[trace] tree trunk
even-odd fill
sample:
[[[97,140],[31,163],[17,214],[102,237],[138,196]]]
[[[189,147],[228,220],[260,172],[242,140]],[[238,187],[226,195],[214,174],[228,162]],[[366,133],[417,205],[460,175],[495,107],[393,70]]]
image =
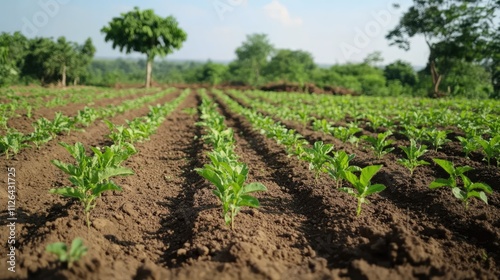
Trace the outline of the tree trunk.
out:
[[[63,65],[62,74],[62,79],[61,84],[62,82],[62,87],[66,87],[66,65]]]
[[[435,62],[431,60],[430,67],[431,74],[433,86],[433,97],[436,98],[440,96],[439,87],[440,84],[442,79],[442,75],[439,74],[435,66]]]
[[[149,56],[147,60],[146,73],[146,82],[145,87],[147,88],[151,87],[152,68],[152,62],[153,64],[152,58],[151,60]]]

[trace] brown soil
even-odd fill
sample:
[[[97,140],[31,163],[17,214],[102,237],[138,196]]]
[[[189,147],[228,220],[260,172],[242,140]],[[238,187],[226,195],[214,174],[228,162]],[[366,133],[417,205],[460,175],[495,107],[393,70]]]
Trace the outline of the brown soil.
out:
[[[350,152],[356,152],[355,164],[360,166],[381,163],[385,166],[373,181],[387,185],[386,191],[370,198],[371,204],[365,204],[360,218],[355,216],[355,199],[334,189],[334,181],[325,175],[316,182],[307,164],[285,154],[283,148],[253,130],[247,120],[231,112],[221,103],[221,113],[225,115],[228,126],[234,128],[240,160],[248,164],[250,171],[249,182],[258,181],[267,186],[269,192],[256,194],[262,204],[260,209],[245,209],[237,216],[234,232],[224,225],[218,201],[211,192],[213,187],[193,170],[207,162],[206,153],[210,148],[201,141],[202,129],[194,124],[199,116],[190,116],[182,109],[198,106],[199,98],[193,92],[167,119],[149,141],[136,144],[139,151],[124,164],[133,169],[136,175],[115,179],[124,191],[104,194],[91,214],[92,225],[88,233],[78,203],[47,193],[51,187],[69,185],[65,175],[49,162],[52,158],[71,163],[69,154],[53,141],[39,150],[25,150],[10,161],[0,160],[2,167],[16,167],[17,189],[17,254],[16,273],[8,273],[5,258],[0,264],[0,279],[335,279],[344,278],[367,279],[426,279],[430,278],[459,279],[497,279],[499,274],[500,250],[500,197],[498,190],[499,169],[455,156],[448,156],[459,164],[465,161],[477,168],[472,179],[484,178],[495,190],[488,206],[474,201],[467,212],[451,195],[448,189],[432,191],[426,186],[436,177],[445,175],[434,166],[418,168],[412,178],[404,168],[395,163],[395,155],[389,155],[381,160],[374,159],[371,152],[341,143],[327,135],[287,123],[290,127],[294,127],[310,141],[322,139]],[[82,237],[90,251],[70,269],[56,262],[55,257],[44,252],[46,244],[58,241],[70,242],[74,237]],[[85,131],[58,138],[66,143],[83,142],[85,146],[109,144],[105,136],[109,131],[102,122],[97,122]],[[147,113],[146,107],[111,119],[115,124]],[[7,213],[0,213],[1,237],[7,236]],[[8,197],[5,190],[0,195],[3,206]],[[6,258],[5,244],[0,253]],[[5,170],[3,177],[5,187],[7,175]],[[447,156],[441,151],[439,157]]]

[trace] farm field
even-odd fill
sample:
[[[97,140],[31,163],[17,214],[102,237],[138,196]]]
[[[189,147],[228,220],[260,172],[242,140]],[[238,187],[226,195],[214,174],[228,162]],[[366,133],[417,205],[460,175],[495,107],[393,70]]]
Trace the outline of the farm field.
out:
[[[2,100],[2,142],[20,147],[18,151],[3,143],[0,163],[3,167],[1,201],[5,210],[10,195],[7,190],[9,169],[15,168],[15,208],[0,214],[1,236],[9,236],[9,217],[16,217],[16,277],[20,279],[414,279],[497,279],[500,274],[500,101],[472,101],[463,99],[425,99],[339,96],[212,89],[146,89],[108,90],[85,88],[68,93],[58,89],[10,89],[13,98]],[[90,214],[89,228],[80,201],[51,193],[51,189],[72,185],[67,174],[50,161],[76,164],[75,158],[59,142],[72,146],[81,142],[88,156],[95,154],[90,147],[100,147],[100,152],[115,144],[132,145],[133,149],[121,165],[135,174],[111,178],[123,190],[102,192]],[[223,219],[220,199],[211,192],[217,188],[201,175],[201,170],[217,163],[209,157],[221,147],[231,164],[248,166],[247,183],[260,182],[267,190],[252,193],[260,203],[260,208],[243,207],[231,222],[233,228]],[[346,163],[361,168],[380,166],[370,183],[386,187],[368,196],[357,216],[357,199],[347,191],[361,172],[351,168],[347,179],[333,163],[342,157],[342,151],[351,160]],[[69,242],[81,237],[89,252],[68,268],[45,250],[48,243]],[[455,168],[469,166],[463,177],[458,175],[453,193],[445,161]],[[408,157],[401,147],[424,148],[428,151],[416,158],[410,172]],[[464,185],[477,187],[465,204],[453,194],[463,194]],[[0,279],[12,279],[6,273],[9,263],[1,261]],[[6,246],[2,246],[3,260],[7,254]],[[84,96],[97,98],[78,102]],[[45,105],[56,98],[53,107]]]

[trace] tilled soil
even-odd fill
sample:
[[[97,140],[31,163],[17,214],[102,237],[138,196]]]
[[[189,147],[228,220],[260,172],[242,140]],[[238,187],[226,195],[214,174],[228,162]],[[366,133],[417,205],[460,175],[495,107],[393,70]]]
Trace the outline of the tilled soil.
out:
[[[496,279],[499,275],[500,230],[498,185],[499,171],[497,167],[487,168],[479,162],[465,162],[476,168],[473,179],[484,178],[496,191],[489,199],[490,205],[473,202],[467,212],[447,189],[430,191],[427,186],[434,178],[445,175],[434,166],[417,168],[413,176],[396,163],[396,155],[391,154],[377,161],[369,151],[342,143],[330,136],[287,122],[288,127],[296,129],[310,141],[320,140],[335,144],[336,148],[356,153],[355,165],[383,164],[384,168],[374,177],[374,182],[387,185],[386,191],[369,198],[371,204],[364,204],[361,216],[355,217],[355,198],[334,189],[335,182],[325,174],[316,181],[307,164],[287,155],[282,146],[255,131],[246,119],[231,112],[222,102],[219,110],[226,118],[226,126],[234,128],[237,154],[250,168],[249,182],[261,182],[268,188],[268,192],[256,194],[261,203],[260,209],[245,209],[237,216],[234,231],[224,225],[218,200],[212,193],[213,187],[193,170],[207,163],[206,153],[212,148],[202,142],[202,127],[196,126],[199,115],[190,116],[184,109],[200,105],[199,97],[193,92],[166,120],[150,140],[135,145],[139,151],[124,164],[135,171],[135,175],[115,179],[124,191],[104,194],[91,214],[92,225],[88,232],[78,203],[47,193],[51,187],[69,185],[65,175],[49,162],[52,158],[71,163],[71,159],[63,147],[51,142],[39,151],[25,150],[10,161],[0,160],[5,168],[15,166],[17,174],[17,254],[16,273],[8,272],[5,260],[0,263],[0,279],[304,279],[337,279],[344,278],[367,279]],[[70,242],[74,237],[82,237],[90,251],[70,269],[56,262],[55,257],[44,252],[46,244],[58,241]],[[109,144],[105,136],[108,132],[105,125],[97,123],[82,133],[77,132],[57,139],[68,143],[83,142],[85,146]],[[147,107],[110,120],[116,123],[147,113]],[[1,212],[2,237],[8,235],[6,214]],[[445,152],[428,156],[446,158]],[[1,256],[6,256],[6,246],[2,246]],[[1,200],[6,201],[6,191],[2,191]],[[460,160],[457,155],[447,158]],[[5,184],[7,175],[5,170],[3,178]]]

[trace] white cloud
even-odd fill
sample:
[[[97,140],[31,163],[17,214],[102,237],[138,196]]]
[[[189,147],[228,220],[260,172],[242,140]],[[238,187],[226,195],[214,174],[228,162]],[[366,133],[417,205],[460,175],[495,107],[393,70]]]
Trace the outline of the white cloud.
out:
[[[286,26],[298,26],[302,25],[303,21],[300,17],[292,17],[289,12],[286,6],[285,6],[278,1],[280,0],[272,0],[272,2],[264,6],[264,9],[263,7],[265,13],[270,19],[275,20]]]

